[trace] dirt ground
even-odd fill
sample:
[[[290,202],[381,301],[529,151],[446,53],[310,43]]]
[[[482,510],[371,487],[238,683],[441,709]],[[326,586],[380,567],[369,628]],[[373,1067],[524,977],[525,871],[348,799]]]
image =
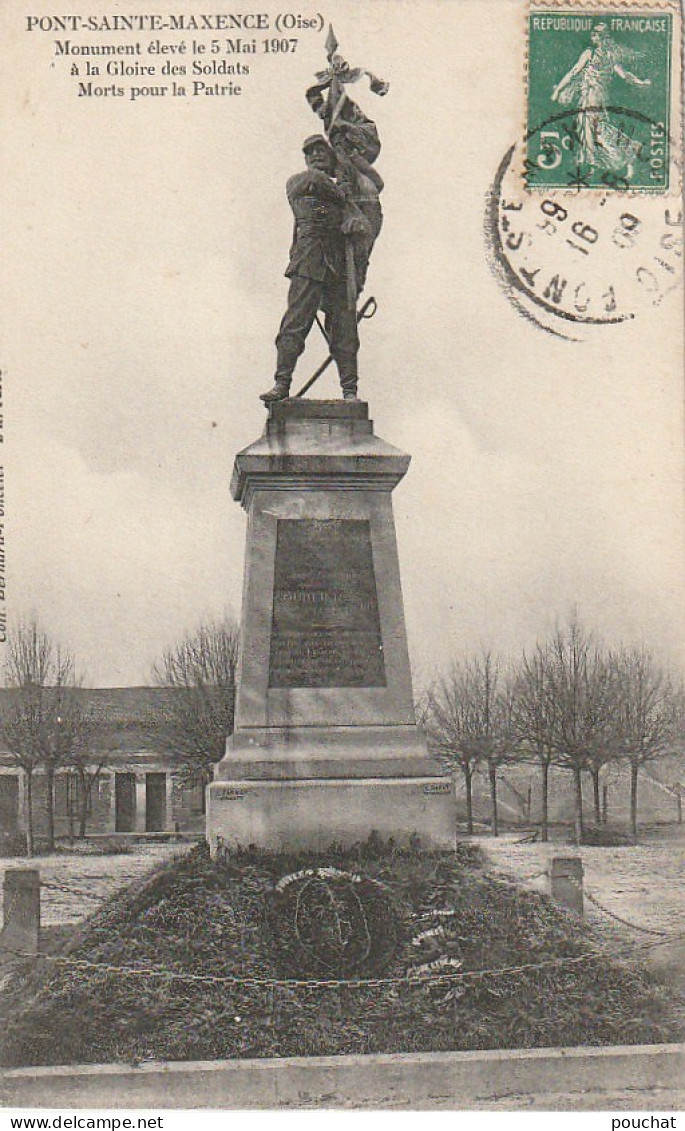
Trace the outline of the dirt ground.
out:
[[[41,890],[41,924],[46,927],[61,925],[77,921],[96,910],[100,902],[124,886],[137,879],[156,865],[190,849],[188,843],[138,843],[132,852],[123,854],[99,855],[65,852],[30,859],[23,857],[0,858],[0,885],[7,868],[38,867],[42,884],[55,886],[44,886]]]
[[[549,893],[548,871],[554,857],[580,856],[583,863],[584,910],[586,919],[608,944],[617,947],[630,944],[636,947],[659,942],[661,936],[650,932],[660,931],[669,935],[682,934],[681,938],[636,952],[635,957],[648,962],[653,968],[661,971],[685,991],[685,886],[682,881],[685,865],[685,826],[674,826],[667,838],[661,836],[634,846],[610,847],[590,847],[559,843],[539,844],[521,844],[521,833],[503,835],[499,838],[473,837],[495,868],[531,889]],[[626,920],[635,926],[628,926],[615,920],[607,912]]]

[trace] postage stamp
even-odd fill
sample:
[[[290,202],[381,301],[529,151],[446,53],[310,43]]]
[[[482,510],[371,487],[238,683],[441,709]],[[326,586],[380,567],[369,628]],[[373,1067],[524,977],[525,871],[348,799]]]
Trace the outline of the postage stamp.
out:
[[[657,193],[669,191],[672,123],[674,15],[667,7],[593,6],[574,5],[553,7],[531,9],[528,18],[528,59],[526,180],[528,188],[601,189]]]
[[[682,187],[680,9],[668,0],[647,0],[641,6],[619,0],[534,0],[526,13],[527,79],[521,135],[503,156],[492,183],[485,220],[486,239],[491,266],[512,303],[524,317],[556,336],[581,341],[656,311],[683,285]]]

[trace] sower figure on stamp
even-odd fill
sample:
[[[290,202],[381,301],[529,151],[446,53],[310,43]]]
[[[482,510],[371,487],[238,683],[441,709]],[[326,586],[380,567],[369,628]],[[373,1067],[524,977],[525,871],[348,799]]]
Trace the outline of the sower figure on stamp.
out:
[[[610,37],[606,23],[596,23],[591,33],[591,46],[582,52],[576,63],[560,80],[551,94],[551,99],[565,105],[577,102],[579,150],[581,160],[591,168],[597,167],[612,171],[624,171],[626,182],[633,179],[634,163],[641,150],[640,143],[626,135],[612,120],[612,108],[608,105],[610,86],[615,75],[627,83],[640,87],[651,85],[651,78],[640,78],[627,69],[626,63],[640,57],[637,52],[616,42]]]
[[[295,219],[294,235],[286,276],[290,278],[287,308],[276,339],[277,361],[274,387],[260,397],[267,404],[288,398],[294,369],[319,310],[324,310],[326,332],[332,356],[337,363],[344,400],[355,400],[357,392],[357,356],[359,344],[355,303],[349,303],[346,269],[345,229],[345,204],[350,191],[338,186],[333,178],[337,162],[333,150],[322,135],[314,135],[305,141],[303,148],[307,170],[288,179],[286,191]]]

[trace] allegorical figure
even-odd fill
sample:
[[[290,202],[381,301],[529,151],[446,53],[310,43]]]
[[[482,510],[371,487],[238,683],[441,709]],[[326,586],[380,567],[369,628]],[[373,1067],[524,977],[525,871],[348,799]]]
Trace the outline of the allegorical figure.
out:
[[[388,84],[367,71],[352,67],[336,52],[337,42],[331,27],[327,44],[329,55],[329,68],[317,75],[317,82],[307,90],[306,98],[313,111],[321,118],[329,141],[337,157],[337,181],[348,189],[348,214],[358,218],[351,221],[351,245],[356,275],[357,295],[364,289],[371,251],[381,229],[383,218],[379,196],[384,187],[384,180],[373,166],[380,152],[381,146],[376,125],[347,93],[346,88],[367,75],[373,93],[383,95],[387,94]]]
[[[350,236],[355,267],[357,295],[364,289],[371,252],[382,227],[383,215],[379,197],[384,187],[384,181],[369,159],[362,127],[354,123],[340,122],[330,134],[337,160],[337,178],[339,183],[348,189],[348,213],[358,209],[360,219]]]
[[[636,52],[617,43],[610,37],[605,24],[597,24],[591,34],[591,47],[585,50],[571,69],[565,74],[552,92],[551,99],[565,105],[576,103],[578,107],[578,130],[581,161],[590,166],[617,172],[623,170],[626,181],[632,178],[634,161],[641,146],[614,125],[607,108],[609,90],[614,74],[629,84],[640,86],[650,85],[651,80],[638,78],[623,65],[639,57]]]
[[[337,184],[334,176],[338,163],[334,152],[323,135],[313,135],[305,140],[303,147],[306,169],[287,180],[286,193],[295,218],[294,233],[286,275],[290,280],[287,305],[276,340],[277,358],[274,387],[260,397],[267,404],[288,398],[294,369],[319,310],[323,310],[330,351],[337,365],[344,400],[357,400],[357,357],[359,345],[355,304],[349,302],[347,280],[345,239],[350,233],[350,220],[345,211],[350,199],[350,189]]]

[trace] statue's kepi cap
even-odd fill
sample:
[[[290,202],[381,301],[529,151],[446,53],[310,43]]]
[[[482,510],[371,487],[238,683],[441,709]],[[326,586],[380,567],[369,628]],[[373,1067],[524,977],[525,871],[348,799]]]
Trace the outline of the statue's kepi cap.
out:
[[[332,155],[334,152],[327,139],[322,134],[316,134],[306,138],[302,146],[302,151],[306,153],[308,151],[318,146],[324,147]]]

